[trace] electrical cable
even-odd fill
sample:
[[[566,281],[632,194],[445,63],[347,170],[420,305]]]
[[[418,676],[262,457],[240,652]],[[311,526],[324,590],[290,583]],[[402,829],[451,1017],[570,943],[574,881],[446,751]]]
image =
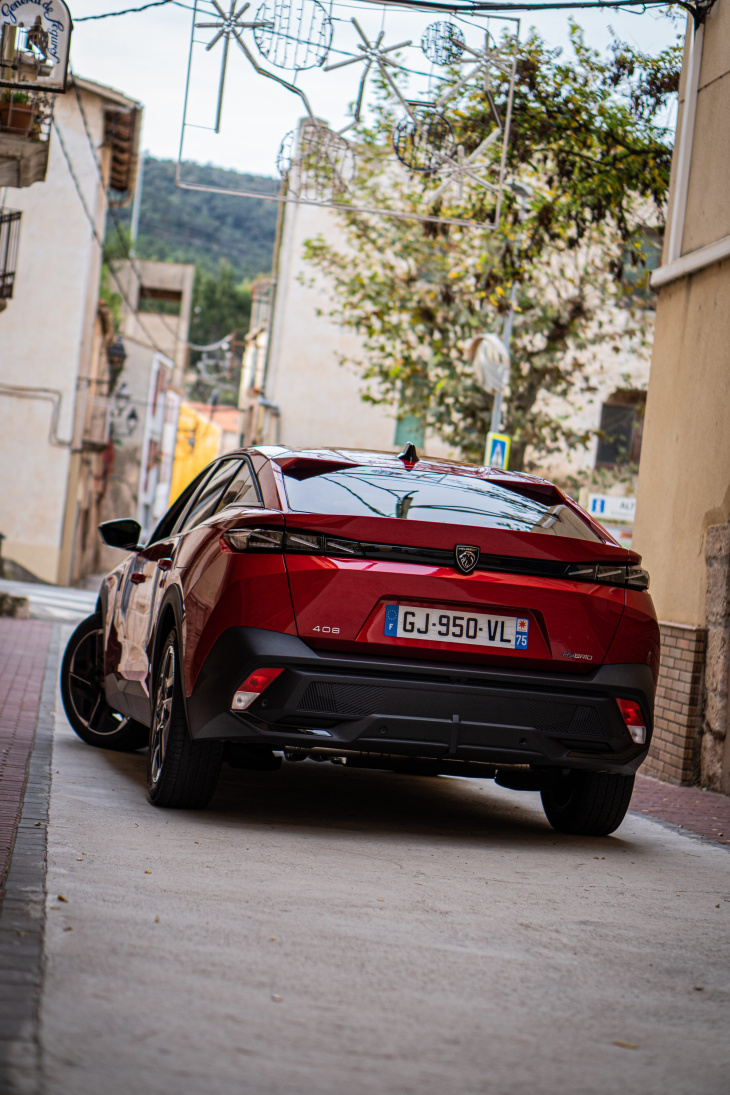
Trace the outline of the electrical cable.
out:
[[[96,21],[114,17],[123,16],[128,14],[137,13],[156,7],[172,4],[187,10],[195,10],[190,6],[179,1],[181,0],[151,0],[153,1],[138,7],[94,15],[87,16],[74,19],[74,25],[89,21]]]

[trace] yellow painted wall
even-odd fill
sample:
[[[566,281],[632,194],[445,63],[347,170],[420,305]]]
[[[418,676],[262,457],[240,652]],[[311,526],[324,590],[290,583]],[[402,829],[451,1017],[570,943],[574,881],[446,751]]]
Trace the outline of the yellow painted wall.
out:
[[[180,410],[170,494],[170,504],[174,501],[199,472],[220,455],[222,438],[222,429],[186,402],[182,402]]]
[[[708,526],[725,523],[730,515],[730,260],[663,287],[658,297],[656,331],[641,458],[633,548],[641,553],[651,576],[651,591],[660,620],[702,627],[705,622],[706,570],[703,547]]]

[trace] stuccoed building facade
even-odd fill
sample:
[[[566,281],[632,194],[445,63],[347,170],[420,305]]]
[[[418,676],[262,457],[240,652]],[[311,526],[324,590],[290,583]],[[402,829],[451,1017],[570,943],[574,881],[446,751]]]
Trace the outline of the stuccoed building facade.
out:
[[[22,215],[11,296],[0,316],[0,414],[2,422],[2,445],[0,449],[0,530],[5,536],[3,555],[44,581],[66,585],[79,575],[79,563],[94,538],[99,499],[107,481],[113,368],[106,354],[114,340],[112,315],[99,301],[101,250],[110,203],[128,203],[134,191],[141,112],[141,104],[110,88],[76,77],[54,104],[54,128],[47,131],[47,168],[27,179],[23,170],[11,177],[4,199]]]
[[[730,293],[730,203],[727,184],[730,173],[730,4],[719,0],[696,28],[689,18],[680,91],[680,102],[662,264],[651,279],[658,294],[655,335],[639,479],[634,543],[652,577],[652,592],[661,624],[662,656],[654,741],[644,771],[676,783],[698,783],[730,794],[730,745],[727,734],[730,657]]]

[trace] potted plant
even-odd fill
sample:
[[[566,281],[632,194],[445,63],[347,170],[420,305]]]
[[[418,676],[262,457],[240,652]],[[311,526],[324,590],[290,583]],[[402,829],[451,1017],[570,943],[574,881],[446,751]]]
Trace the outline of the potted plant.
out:
[[[24,137],[29,135],[37,112],[37,106],[28,93],[17,91],[5,91],[0,99],[0,129],[9,134]]]

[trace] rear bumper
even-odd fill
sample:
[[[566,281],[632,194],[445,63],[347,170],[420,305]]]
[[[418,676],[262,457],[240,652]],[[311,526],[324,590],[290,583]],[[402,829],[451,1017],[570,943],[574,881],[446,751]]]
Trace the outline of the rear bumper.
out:
[[[219,637],[202,667],[187,706],[191,735],[197,739],[215,739],[267,746],[272,749],[315,748],[408,757],[439,758],[490,763],[577,768],[624,773],[635,772],[647,753],[653,725],[654,681],[647,665],[605,665],[586,675],[549,674],[444,663],[426,663],[407,658],[384,658],[316,652],[296,636],[252,628],[232,627]],[[234,692],[252,670],[265,665],[286,667],[283,673],[244,714],[229,711]],[[646,719],[649,741],[640,747],[631,741],[614,699],[618,696],[638,700]]]

